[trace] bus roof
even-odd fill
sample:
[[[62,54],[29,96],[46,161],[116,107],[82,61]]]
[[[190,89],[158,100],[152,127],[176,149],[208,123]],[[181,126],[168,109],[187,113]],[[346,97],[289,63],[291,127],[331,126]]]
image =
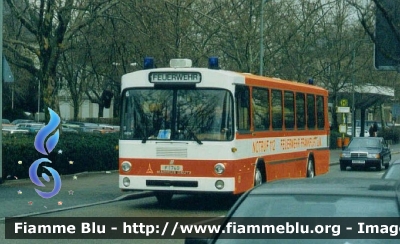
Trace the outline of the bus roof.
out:
[[[327,95],[328,91],[324,88],[294,81],[283,80],[278,78],[266,77],[261,76],[248,73],[243,73],[231,71],[202,68],[156,68],[154,69],[147,69],[128,73],[122,76],[121,81],[121,91],[130,87],[153,87],[155,83],[151,81],[151,74],[157,73],[158,74],[168,74],[191,73],[199,73],[201,77],[201,81],[196,80],[196,86],[201,87],[211,87],[218,88],[233,89],[233,85],[242,84],[244,85],[265,87],[268,81],[268,87],[275,88],[300,91],[305,93],[311,90],[315,93]],[[172,82],[166,84],[173,84]]]

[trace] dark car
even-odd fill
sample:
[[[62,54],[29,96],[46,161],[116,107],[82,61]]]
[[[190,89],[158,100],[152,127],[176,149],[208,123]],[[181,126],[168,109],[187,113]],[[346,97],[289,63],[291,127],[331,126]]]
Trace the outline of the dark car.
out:
[[[400,180],[400,159],[398,159],[391,163],[387,171],[383,174],[382,178],[385,179],[393,179]]]
[[[15,119],[17,120],[13,120],[11,123],[11,124],[16,125],[22,123],[35,123],[35,122],[34,120],[26,119]]]
[[[379,172],[384,166],[386,170],[389,166],[389,163],[391,159],[391,151],[385,140],[381,137],[356,137],[351,140],[349,144],[342,152],[340,158],[340,168],[343,172],[349,165],[351,168],[360,167],[366,168],[371,167],[375,167]]]
[[[102,128],[98,125],[100,124],[92,123],[91,123],[72,121],[68,121],[65,123],[63,123],[63,127],[65,128],[67,127],[75,130],[79,132],[94,132],[92,131],[98,129]]]
[[[264,184],[254,188],[241,196],[231,208],[223,222],[225,229],[215,236],[207,240],[192,239],[188,236],[185,243],[214,243],[218,244],[225,243],[233,244],[238,243],[353,243],[388,243],[388,240],[379,240],[383,236],[379,234],[375,235],[376,239],[372,240],[359,240],[365,237],[361,234],[356,238],[352,239],[338,238],[341,234],[334,235],[330,238],[323,240],[317,236],[309,237],[310,239],[292,238],[292,234],[280,235],[289,239],[253,239],[253,234],[244,239],[242,234],[234,235],[232,230],[233,224],[237,227],[244,223],[254,226],[265,220],[289,222],[294,225],[296,220],[302,224],[312,223],[321,224],[328,224],[332,226],[340,221],[343,234],[347,221],[352,221],[360,217],[366,217],[372,220],[376,217],[400,217],[400,211],[398,207],[400,203],[398,196],[400,193],[398,181],[392,180],[357,178],[320,178],[309,179],[294,179],[280,180]],[[331,228],[330,233],[334,234],[335,229]],[[390,240],[394,243],[399,240]]]

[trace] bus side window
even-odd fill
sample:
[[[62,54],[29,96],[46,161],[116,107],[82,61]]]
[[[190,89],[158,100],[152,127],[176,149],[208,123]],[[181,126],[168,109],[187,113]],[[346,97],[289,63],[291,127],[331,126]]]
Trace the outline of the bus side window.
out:
[[[254,87],[252,91],[252,96],[253,112],[252,110],[253,118],[254,130],[269,130],[270,124],[270,110],[269,97],[269,93],[268,89]]]
[[[324,115],[324,100],[323,96],[317,96],[317,128],[320,129],[324,129],[325,124]]]
[[[284,111],[285,125],[285,129],[294,129],[294,96],[293,92],[287,91],[285,91],[284,94]]]
[[[283,122],[282,103],[282,91],[280,90],[272,90],[271,100],[272,102],[271,107],[272,105],[272,126],[273,130],[281,130],[282,128]]]
[[[296,119],[297,129],[305,129],[305,94],[303,93],[296,93]]]
[[[236,101],[237,117],[237,127],[239,131],[249,131],[250,129],[250,107],[249,109],[250,101],[250,96],[249,87],[245,86],[236,86],[235,97]]]
[[[307,125],[308,129],[315,129],[316,125],[315,107],[315,99],[314,95],[310,94],[308,94],[307,97]]]

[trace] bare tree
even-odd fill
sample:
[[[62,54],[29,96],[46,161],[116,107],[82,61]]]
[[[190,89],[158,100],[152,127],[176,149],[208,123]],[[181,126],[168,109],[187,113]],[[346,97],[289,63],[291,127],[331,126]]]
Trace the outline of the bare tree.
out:
[[[44,103],[59,113],[58,94],[58,84],[57,69],[62,53],[67,49],[69,44],[65,41],[72,38],[78,32],[103,15],[109,9],[119,2],[117,0],[91,1],[79,1],[67,0],[63,1],[49,0],[5,0],[13,16],[18,19],[23,29],[31,35],[22,36],[18,39],[5,38],[4,43],[6,48],[17,52],[22,59],[15,60],[16,65],[29,71],[42,82],[44,89]]]

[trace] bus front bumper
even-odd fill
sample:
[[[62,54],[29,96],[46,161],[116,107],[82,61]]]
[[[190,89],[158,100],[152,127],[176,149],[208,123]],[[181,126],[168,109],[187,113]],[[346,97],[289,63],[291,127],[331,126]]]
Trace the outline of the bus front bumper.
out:
[[[119,175],[119,188],[124,191],[129,190],[162,191],[190,192],[234,192],[235,186],[235,181],[234,177],[220,177],[222,178],[214,177],[162,177],[140,176],[129,176]]]

